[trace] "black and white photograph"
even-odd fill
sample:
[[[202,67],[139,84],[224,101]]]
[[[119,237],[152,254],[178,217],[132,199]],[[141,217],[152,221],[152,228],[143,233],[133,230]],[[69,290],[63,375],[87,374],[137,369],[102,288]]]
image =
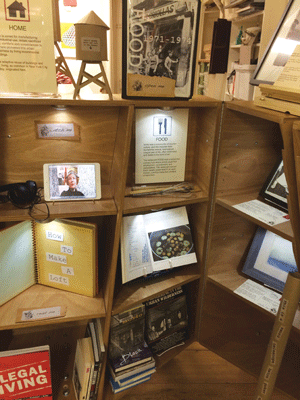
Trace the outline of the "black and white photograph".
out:
[[[111,324],[111,334],[109,350],[109,354],[111,359],[115,358],[120,357],[126,353],[134,351],[144,340],[144,314],[145,316],[144,306],[140,306],[129,310],[117,315],[113,316]]]
[[[123,2],[123,41],[124,45],[123,52],[123,97],[152,97],[191,98],[195,63],[196,46],[200,6],[200,2],[196,0],[185,1],[179,0],[128,0]]]
[[[159,354],[169,349],[186,340],[188,336],[188,313],[187,308],[186,295],[181,287],[179,287],[168,292],[163,295],[156,298],[145,303],[146,315],[146,340],[153,353]]]
[[[288,211],[288,206],[287,202],[288,190],[287,182],[285,177],[283,161],[281,160],[276,166],[267,180],[261,192],[262,197],[266,200],[272,203],[284,211]]]

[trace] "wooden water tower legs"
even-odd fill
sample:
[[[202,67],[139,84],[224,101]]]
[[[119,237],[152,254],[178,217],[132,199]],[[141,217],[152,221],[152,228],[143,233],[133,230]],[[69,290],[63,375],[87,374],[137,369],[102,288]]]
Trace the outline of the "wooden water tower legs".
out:
[[[59,55],[55,60],[56,66],[56,72],[60,71],[61,72],[70,78],[75,88],[75,83],[74,79],[63,54],[58,43],[58,42],[55,41],[54,44],[57,51]]]
[[[109,96],[109,99],[112,100],[113,99],[112,94],[107,78],[102,61],[98,62],[90,62],[82,61],[80,70],[77,82],[75,85],[75,89],[73,97],[73,99],[76,99],[77,95],[78,95],[81,88],[93,82],[102,88],[106,90]],[[87,63],[95,64],[99,64],[100,68],[100,73],[94,76],[93,76],[85,71],[86,65]],[[87,78],[86,79],[83,83],[83,78]],[[101,77],[104,80],[100,80]]]

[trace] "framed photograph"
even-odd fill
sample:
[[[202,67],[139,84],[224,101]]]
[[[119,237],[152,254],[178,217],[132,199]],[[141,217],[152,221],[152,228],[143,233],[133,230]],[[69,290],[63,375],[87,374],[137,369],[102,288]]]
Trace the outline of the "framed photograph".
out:
[[[279,208],[284,211],[288,212],[288,205],[287,201],[288,189],[287,183],[284,171],[283,161],[280,160],[275,167],[266,181],[260,193],[261,196],[267,201],[271,203]]]
[[[123,0],[123,22],[122,26],[123,44],[122,97],[125,98],[188,99],[192,97],[195,68],[197,41],[200,7],[200,0]]]
[[[258,85],[262,83],[268,84],[272,84],[276,81],[294,50],[296,45],[300,44],[300,0],[290,0],[286,8],[275,32],[268,45],[266,50],[253,75],[250,81],[251,85]]]
[[[261,227],[259,227],[256,232],[246,259],[242,272],[249,276],[278,291],[283,293],[284,286],[289,272],[297,272],[298,270],[294,256],[292,242],[289,241]]]
[[[101,187],[100,164],[96,163],[70,163],[66,164],[44,164],[43,175],[44,173],[44,197],[46,201],[87,200],[96,200],[101,198]]]

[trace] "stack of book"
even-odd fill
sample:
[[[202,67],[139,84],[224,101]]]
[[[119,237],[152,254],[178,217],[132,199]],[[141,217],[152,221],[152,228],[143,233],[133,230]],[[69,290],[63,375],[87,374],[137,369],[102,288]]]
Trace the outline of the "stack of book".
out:
[[[86,337],[77,340],[77,344],[73,372],[73,382],[75,394],[77,400],[93,400],[97,398],[98,389],[100,380],[102,363],[105,350],[101,322],[100,317],[89,322],[87,328]]]
[[[113,316],[111,325],[109,351],[108,355],[109,359],[108,365],[110,376],[109,380],[114,394],[149,380],[155,371],[155,362],[152,353],[144,340],[145,320],[145,308],[143,304],[139,306]]]
[[[239,8],[237,11],[238,16],[244,16],[249,15],[262,10],[264,9],[265,1],[266,0],[250,0],[243,3],[238,6]]]

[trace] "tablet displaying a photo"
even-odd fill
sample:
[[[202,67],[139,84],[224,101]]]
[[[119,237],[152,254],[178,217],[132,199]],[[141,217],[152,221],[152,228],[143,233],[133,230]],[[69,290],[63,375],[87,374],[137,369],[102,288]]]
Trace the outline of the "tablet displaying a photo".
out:
[[[100,167],[100,163],[89,163],[91,164],[83,163],[69,163],[67,164],[44,164],[44,196],[46,201],[84,200],[95,200],[101,198],[101,188]]]

